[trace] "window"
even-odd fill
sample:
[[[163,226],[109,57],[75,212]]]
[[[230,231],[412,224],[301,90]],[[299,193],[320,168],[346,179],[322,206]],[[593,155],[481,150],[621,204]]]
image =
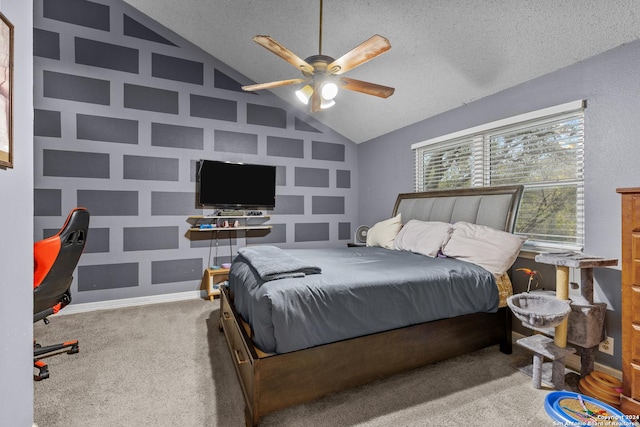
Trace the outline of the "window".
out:
[[[525,187],[517,219],[515,232],[530,237],[526,246],[541,247],[555,247],[565,249],[582,249],[584,241],[584,185],[583,168],[584,126],[584,101],[577,101],[491,123],[412,145],[415,155],[415,191],[423,191],[439,189],[521,184]]]

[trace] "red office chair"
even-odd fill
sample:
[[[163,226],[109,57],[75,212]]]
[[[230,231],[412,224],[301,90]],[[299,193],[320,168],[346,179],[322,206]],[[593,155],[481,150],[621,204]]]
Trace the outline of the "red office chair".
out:
[[[42,319],[45,324],[49,323],[47,316],[54,314],[71,302],[70,288],[73,278],[73,274],[84,248],[88,232],[90,213],[84,208],[74,208],[69,214],[63,227],[56,235],[34,243],[34,323]],[[38,381],[49,377],[48,367],[41,359],[54,353],[67,348],[69,354],[77,353],[79,349],[77,340],[44,347],[34,341],[34,367],[39,370],[39,374],[34,375],[34,379]]]

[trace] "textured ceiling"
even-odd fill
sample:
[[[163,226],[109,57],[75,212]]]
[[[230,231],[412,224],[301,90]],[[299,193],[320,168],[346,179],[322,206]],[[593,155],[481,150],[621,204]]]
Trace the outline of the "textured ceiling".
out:
[[[389,39],[393,47],[390,51],[348,72],[345,76],[397,88],[395,94],[385,99],[348,91],[340,91],[333,108],[314,114],[315,118],[357,143],[363,142],[577,62],[640,37],[640,0],[628,0],[324,0],[322,53],[337,58],[373,35],[379,34]],[[267,82],[301,77],[301,73],[292,66],[252,41],[254,35],[269,35],[302,58],[318,54],[319,0],[124,0],[133,6],[247,77],[243,84]],[[293,104],[298,103],[293,94],[294,86],[272,89],[278,96]]]

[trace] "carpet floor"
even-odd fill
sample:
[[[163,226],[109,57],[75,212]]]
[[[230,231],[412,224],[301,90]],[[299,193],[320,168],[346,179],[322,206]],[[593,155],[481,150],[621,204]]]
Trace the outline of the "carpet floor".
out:
[[[207,426],[239,427],[244,425],[244,402],[223,334],[218,331],[219,301],[191,300],[74,314],[52,316],[50,324],[34,323],[34,337],[42,346],[78,338],[81,353],[71,355],[61,354],[47,359],[51,378],[34,383],[34,421],[39,427],[166,426],[194,427]],[[505,355],[494,346],[476,352],[374,382],[358,388],[331,395],[313,402],[272,413],[263,418],[260,426],[462,426],[558,426],[546,413],[543,404],[549,389],[533,389],[531,378],[516,369],[517,361],[530,356],[514,345],[514,355]]]

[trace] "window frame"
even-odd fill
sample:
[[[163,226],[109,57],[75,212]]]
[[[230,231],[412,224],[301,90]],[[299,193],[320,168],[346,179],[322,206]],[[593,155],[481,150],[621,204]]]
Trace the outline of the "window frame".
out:
[[[524,131],[533,123],[567,117],[574,115],[580,119],[584,128],[584,110],[586,106],[586,100],[578,100],[567,103],[506,118],[423,141],[411,145],[414,155],[414,191],[424,191],[424,159],[423,155],[426,147],[437,145],[439,149],[458,146],[467,142],[472,146],[471,165],[471,187],[479,187],[488,186],[490,181],[489,173],[491,161],[489,150],[491,143],[492,137],[508,128],[517,132],[518,126]],[[584,148],[585,138],[582,132],[577,151],[576,169],[577,177],[573,180],[576,190],[576,242],[554,242],[532,239],[525,242],[525,249],[534,251],[547,250],[583,250],[585,237],[584,198]],[[548,184],[520,182],[520,184],[530,189],[539,188]],[[570,187],[567,180],[566,186]],[[517,184],[515,181],[509,184]]]

